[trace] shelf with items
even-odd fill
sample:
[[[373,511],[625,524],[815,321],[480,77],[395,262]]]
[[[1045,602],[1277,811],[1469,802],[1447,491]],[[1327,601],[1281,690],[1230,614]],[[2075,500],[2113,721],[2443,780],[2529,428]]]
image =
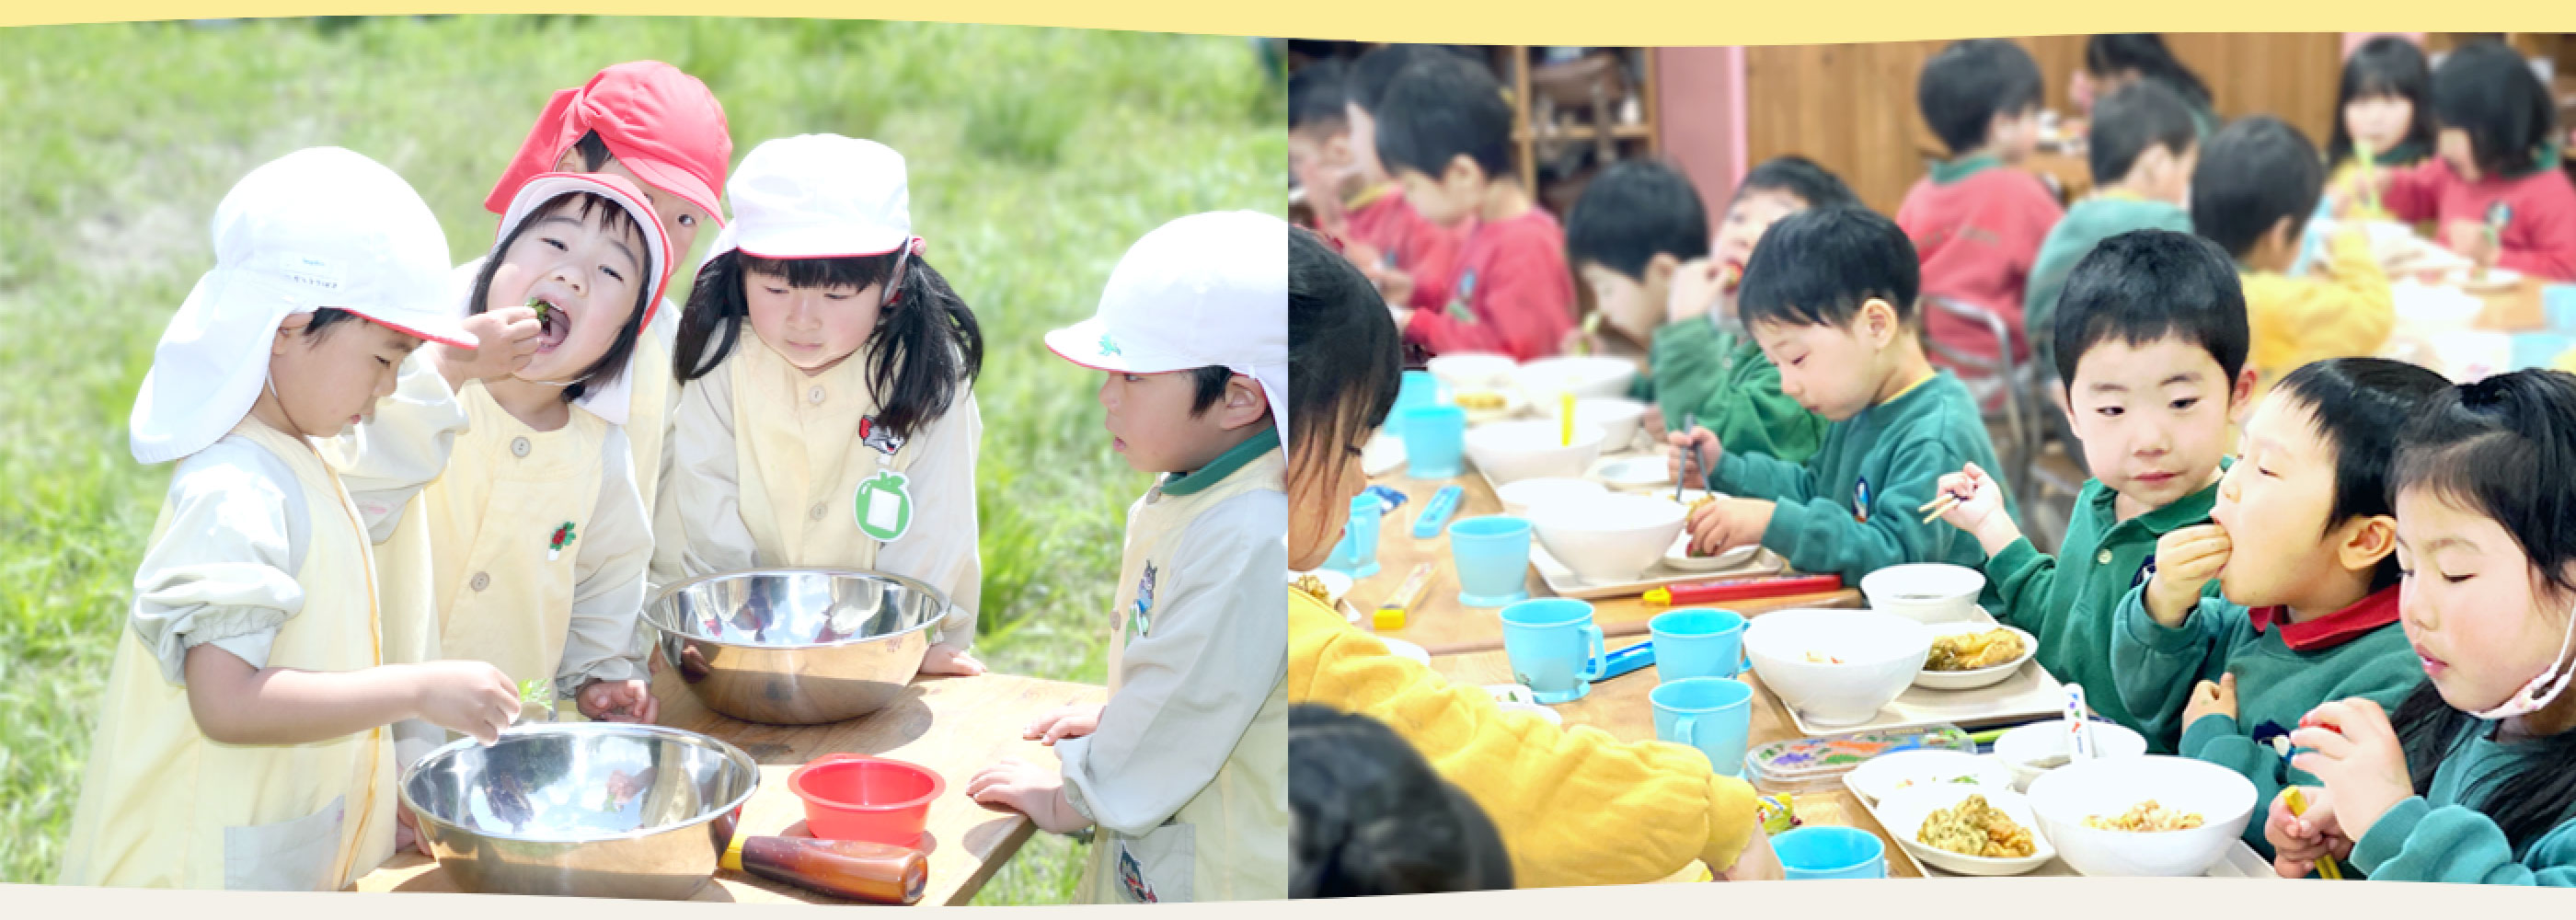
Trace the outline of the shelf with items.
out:
[[[1655,50],[1651,48],[1500,46],[1490,49],[1497,74],[1508,89],[1514,114],[1513,152],[1521,181],[1543,207],[1561,217],[1593,173],[1615,161],[1655,155],[1660,150],[1660,131],[1656,119]]]

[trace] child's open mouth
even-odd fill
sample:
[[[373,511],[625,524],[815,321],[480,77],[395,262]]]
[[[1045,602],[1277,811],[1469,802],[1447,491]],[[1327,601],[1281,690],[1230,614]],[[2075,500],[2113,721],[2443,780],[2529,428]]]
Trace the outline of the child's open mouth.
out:
[[[572,323],[570,316],[561,308],[539,298],[532,298],[527,305],[536,312],[540,328],[538,353],[547,353],[556,350],[568,337]]]

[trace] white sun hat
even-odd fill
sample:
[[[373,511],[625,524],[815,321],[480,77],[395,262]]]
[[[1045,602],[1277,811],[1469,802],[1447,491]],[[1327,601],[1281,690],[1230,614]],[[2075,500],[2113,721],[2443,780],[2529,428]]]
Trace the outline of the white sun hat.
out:
[[[647,244],[645,273],[652,279],[652,291],[639,318],[639,337],[653,334],[651,324],[665,297],[674,262],[666,231],[646,197],[635,184],[617,175],[595,173],[546,173],[533,176],[515,193],[502,218],[494,250],[483,259],[458,267],[450,279],[459,316],[471,314],[473,284],[488,260],[501,257],[498,240],[508,238],[511,229],[530,219],[539,208],[563,195],[584,192],[602,195],[626,210],[642,229]],[[632,352],[627,366],[605,381],[592,381],[576,404],[611,423],[622,425],[627,421],[632,400]]]
[[[316,147],[291,153],[250,171],[219,202],[210,225],[217,264],[200,278],[166,328],[129,418],[130,449],[139,462],[153,464],[184,458],[213,444],[240,422],[255,404],[268,378],[270,343],[288,316],[334,307],[420,338],[470,348],[475,343],[444,297],[448,250],[441,226],[417,193],[393,171],[342,147]]]
[[[732,172],[727,188],[734,214],[713,242],[708,259],[738,249],[748,255],[773,259],[835,258],[877,256],[918,247],[909,214],[906,164],[903,155],[882,143],[830,134],[809,134],[766,141],[754,148]]]
[[[1288,443],[1287,223],[1275,216],[1249,211],[1203,213],[1173,220],[1141,237],[1118,262],[1104,288],[1095,317],[1049,333],[1044,338],[1051,351],[1086,368],[1132,374],[1160,374],[1219,365],[1256,379],[1264,393],[1283,444]]]

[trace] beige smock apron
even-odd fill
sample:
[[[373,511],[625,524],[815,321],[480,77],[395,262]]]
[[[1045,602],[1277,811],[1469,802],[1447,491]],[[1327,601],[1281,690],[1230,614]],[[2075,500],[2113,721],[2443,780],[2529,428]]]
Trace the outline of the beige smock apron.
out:
[[[570,628],[576,581],[575,565],[582,541],[596,538],[591,521],[600,498],[607,422],[575,408],[566,426],[548,433],[528,427],[497,404],[480,381],[469,381],[458,394],[471,428],[457,443],[445,473],[428,488],[424,505],[433,552],[433,590],[441,653],[447,658],[485,661],[501,669],[514,683],[557,678]],[[553,543],[569,523],[569,540],[557,550]]]
[[[1191,611],[1201,622],[1189,624],[1168,623],[1152,596],[1158,591],[1168,598],[1176,578],[1157,569],[1183,550],[1191,525],[1210,509],[1251,492],[1284,492],[1284,460],[1274,448],[1205,490],[1186,495],[1150,494],[1131,514],[1108,663],[1111,707],[1128,680],[1126,651],[1137,637],[1139,593],[1147,599],[1142,632],[1159,636],[1164,629],[1209,630],[1240,627],[1211,621],[1215,618],[1268,614],[1268,605],[1277,605],[1277,659],[1266,697],[1216,774],[1166,821],[1137,837],[1101,825],[1076,901],[1087,903],[1183,902],[1285,898],[1288,865],[1284,595],[1244,588],[1241,605]],[[1099,735],[1060,742],[1058,752],[1069,760],[1083,757]],[[1285,571],[1284,542],[1277,547],[1277,570]],[[1284,541],[1283,530],[1259,540]],[[1143,713],[1160,722],[1173,713]]]
[[[184,687],[165,678],[154,655],[130,629],[122,636],[100,704],[101,720],[90,752],[60,884],[258,890],[336,890],[377,867],[393,852],[396,801],[394,760],[389,731],[382,726],[328,741],[294,745],[233,745],[212,741],[198,731]],[[375,574],[360,513],[313,445],[246,418],[232,433],[283,459],[303,493],[310,528],[296,582],[303,588],[302,607],[279,626],[265,666],[317,672],[352,672],[381,664]],[[167,532],[173,510],[166,505],[150,540],[187,539]]]

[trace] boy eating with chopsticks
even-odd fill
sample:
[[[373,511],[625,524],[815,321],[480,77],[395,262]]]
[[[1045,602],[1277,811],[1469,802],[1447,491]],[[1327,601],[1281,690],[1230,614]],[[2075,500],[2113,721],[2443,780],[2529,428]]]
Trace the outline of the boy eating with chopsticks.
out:
[[[1920,270],[1912,243],[1892,220],[1863,208],[1845,205],[1814,208],[1786,217],[1761,238],[1748,261],[1738,299],[1741,321],[1779,371],[1782,392],[1830,422],[1819,451],[1803,465],[1725,448],[1717,436],[1702,426],[1669,435],[1668,463],[1678,480],[1684,467],[1705,471],[1708,489],[1730,496],[1695,509],[1688,522],[1694,551],[1708,554],[1759,542],[1804,572],[1841,574],[1849,584],[1877,568],[1908,562],[1944,562],[1977,567],[1986,557],[1975,541],[1925,515],[1941,476],[1968,463],[1995,465],[1993,448],[1975,399],[1955,376],[1930,366],[1921,343]],[[1990,609],[2000,601],[1991,582],[1982,600]]]
[[[2093,475],[2077,496],[2059,555],[2039,554],[2004,510],[1995,481],[1975,465],[1941,479],[1941,493],[1958,499],[1942,519],[1973,536],[1989,556],[1983,570],[2004,601],[1989,612],[2038,638],[2037,661],[2058,679],[2082,684],[2096,713],[2143,734],[2155,754],[2174,751],[2173,731],[2149,731],[2160,714],[2135,715],[2124,705],[2113,675],[2113,615],[2129,590],[2143,580],[2161,536],[2208,519],[2217,494],[2231,422],[2249,402],[2254,373],[2246,367],[2249,333],[2243,294],[2231,260],[2216,244],[2190,234],[2150,228],[2109,236],[2069,272],[2049,330],[2056,374],[2063,383],[2070,421]]]

